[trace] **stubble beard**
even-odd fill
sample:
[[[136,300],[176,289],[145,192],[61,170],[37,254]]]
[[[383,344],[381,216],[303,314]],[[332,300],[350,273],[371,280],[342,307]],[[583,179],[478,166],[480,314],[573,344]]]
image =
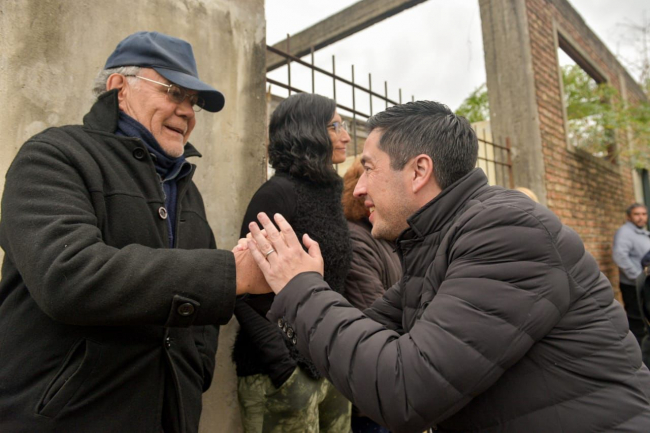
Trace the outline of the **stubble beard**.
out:
[[[374,223],[371,233],[372,236],[377,239],[383,239],[393,243],[405,229],[408,228],[407,218],[412,214],[401,204],[396,204],[396,206],[386,218],[379,218],[379,220]]]

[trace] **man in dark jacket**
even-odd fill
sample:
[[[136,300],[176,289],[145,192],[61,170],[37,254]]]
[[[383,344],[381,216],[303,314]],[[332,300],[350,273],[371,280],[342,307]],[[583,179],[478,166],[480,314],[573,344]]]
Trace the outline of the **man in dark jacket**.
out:
[[[354,194],[364,197],[373,223],[373,236],[396,240],[405,276],[363,314],[326,286],[321,277],[322,265],[317,244],[305,235],[306,253],[282,216],[275,216],[283,237],[264,214],[259,216],[269,238],[264,237],[255,223],[250,226],[255,242],[247,242],[273,290],[278,294],[268,315],[286,332],[295,333],[299,351],[310,356],[321,373],[368,416],[396,432],[420,432],[430,427],[441,431],[486,432],[543,432],[650,431],[650,374],[641,361],[640,351],[620,305],[614,301],[612,288],[575,232],[563,225],[553,213],[518,192],[488,185],[484,172],[475,168],[478,140],[467,121],[435,102],[418,102],[392,107],[370,119],[370,131],[361,160],[365,169]]]
[[[214,237],[208,224],[201,195],[192,180],[195,167],[184,158],[201,155],[187,140],[196,122],[195,110],[220,111],[224,104],[224,95],[199,80],[191,46],[185,41],[157,33],[138,32],[119,43],[96,82],[97,101],[80,125],[49,128],[24,143],[7,173],[0,226],[0,244],[5,252],[0,285],[0,432],[197,432],[203,391],[207,390],[212,380],[219,324],[227,323],[233,313],[235,294],[256,286],[254,262],[243,255],[216,249]]]

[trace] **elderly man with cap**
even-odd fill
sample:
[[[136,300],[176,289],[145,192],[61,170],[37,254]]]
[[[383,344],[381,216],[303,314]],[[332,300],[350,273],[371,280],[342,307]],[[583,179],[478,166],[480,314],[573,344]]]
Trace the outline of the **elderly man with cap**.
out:
[[[108,59],[94,86],[98,99],[80,125],[50,128],[29,139],[21,148],[7,173],[0,226],[0,246],[5,250],[0,295],[0,432],[50,432],[197,432],[203,392],[211,385],[219,324],[225,324],[232,315],[236,294],[258,286],[262,277],[249,256],[216,249],[214,237],[206,218],[203,200],[192,178],[196,167],[185,159],[201,154],[187,141],[196,123],[195,111],[219,112],[224,106],[224,95],[199,79],[190,43],[156,32],[140,32],[123,39]]]

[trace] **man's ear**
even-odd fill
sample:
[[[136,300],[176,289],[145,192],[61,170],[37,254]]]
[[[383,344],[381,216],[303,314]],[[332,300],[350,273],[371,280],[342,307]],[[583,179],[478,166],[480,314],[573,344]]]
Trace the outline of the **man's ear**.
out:
[[[439,188],[433,174],[434,169],[432,159],[427,154],[420,154],[411,161],[412,175],[412,189],[413,193],[418,193],[424,188],[429,189],[433,186],[435,186],[434,190]]]
[[[127,88],[126,83],[127,78],[123,75],[115,73],[109,76],[106,83],[106,92],[115,89],[119,89],[118,95],[118,99],[121,103],[125,96],[125,92]]]

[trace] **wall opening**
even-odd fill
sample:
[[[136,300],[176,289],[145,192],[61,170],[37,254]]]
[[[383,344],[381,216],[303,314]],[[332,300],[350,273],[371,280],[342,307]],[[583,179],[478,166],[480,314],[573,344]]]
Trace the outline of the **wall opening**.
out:
[[[564,108],[567,143],[570,148],[582,150],[596,157],[615,163],[616,159],[615,126],[615,114],[612,108],[613,88],[609,85],[605,76],[573,45],[562,34],[558,32],[558,56]]]

